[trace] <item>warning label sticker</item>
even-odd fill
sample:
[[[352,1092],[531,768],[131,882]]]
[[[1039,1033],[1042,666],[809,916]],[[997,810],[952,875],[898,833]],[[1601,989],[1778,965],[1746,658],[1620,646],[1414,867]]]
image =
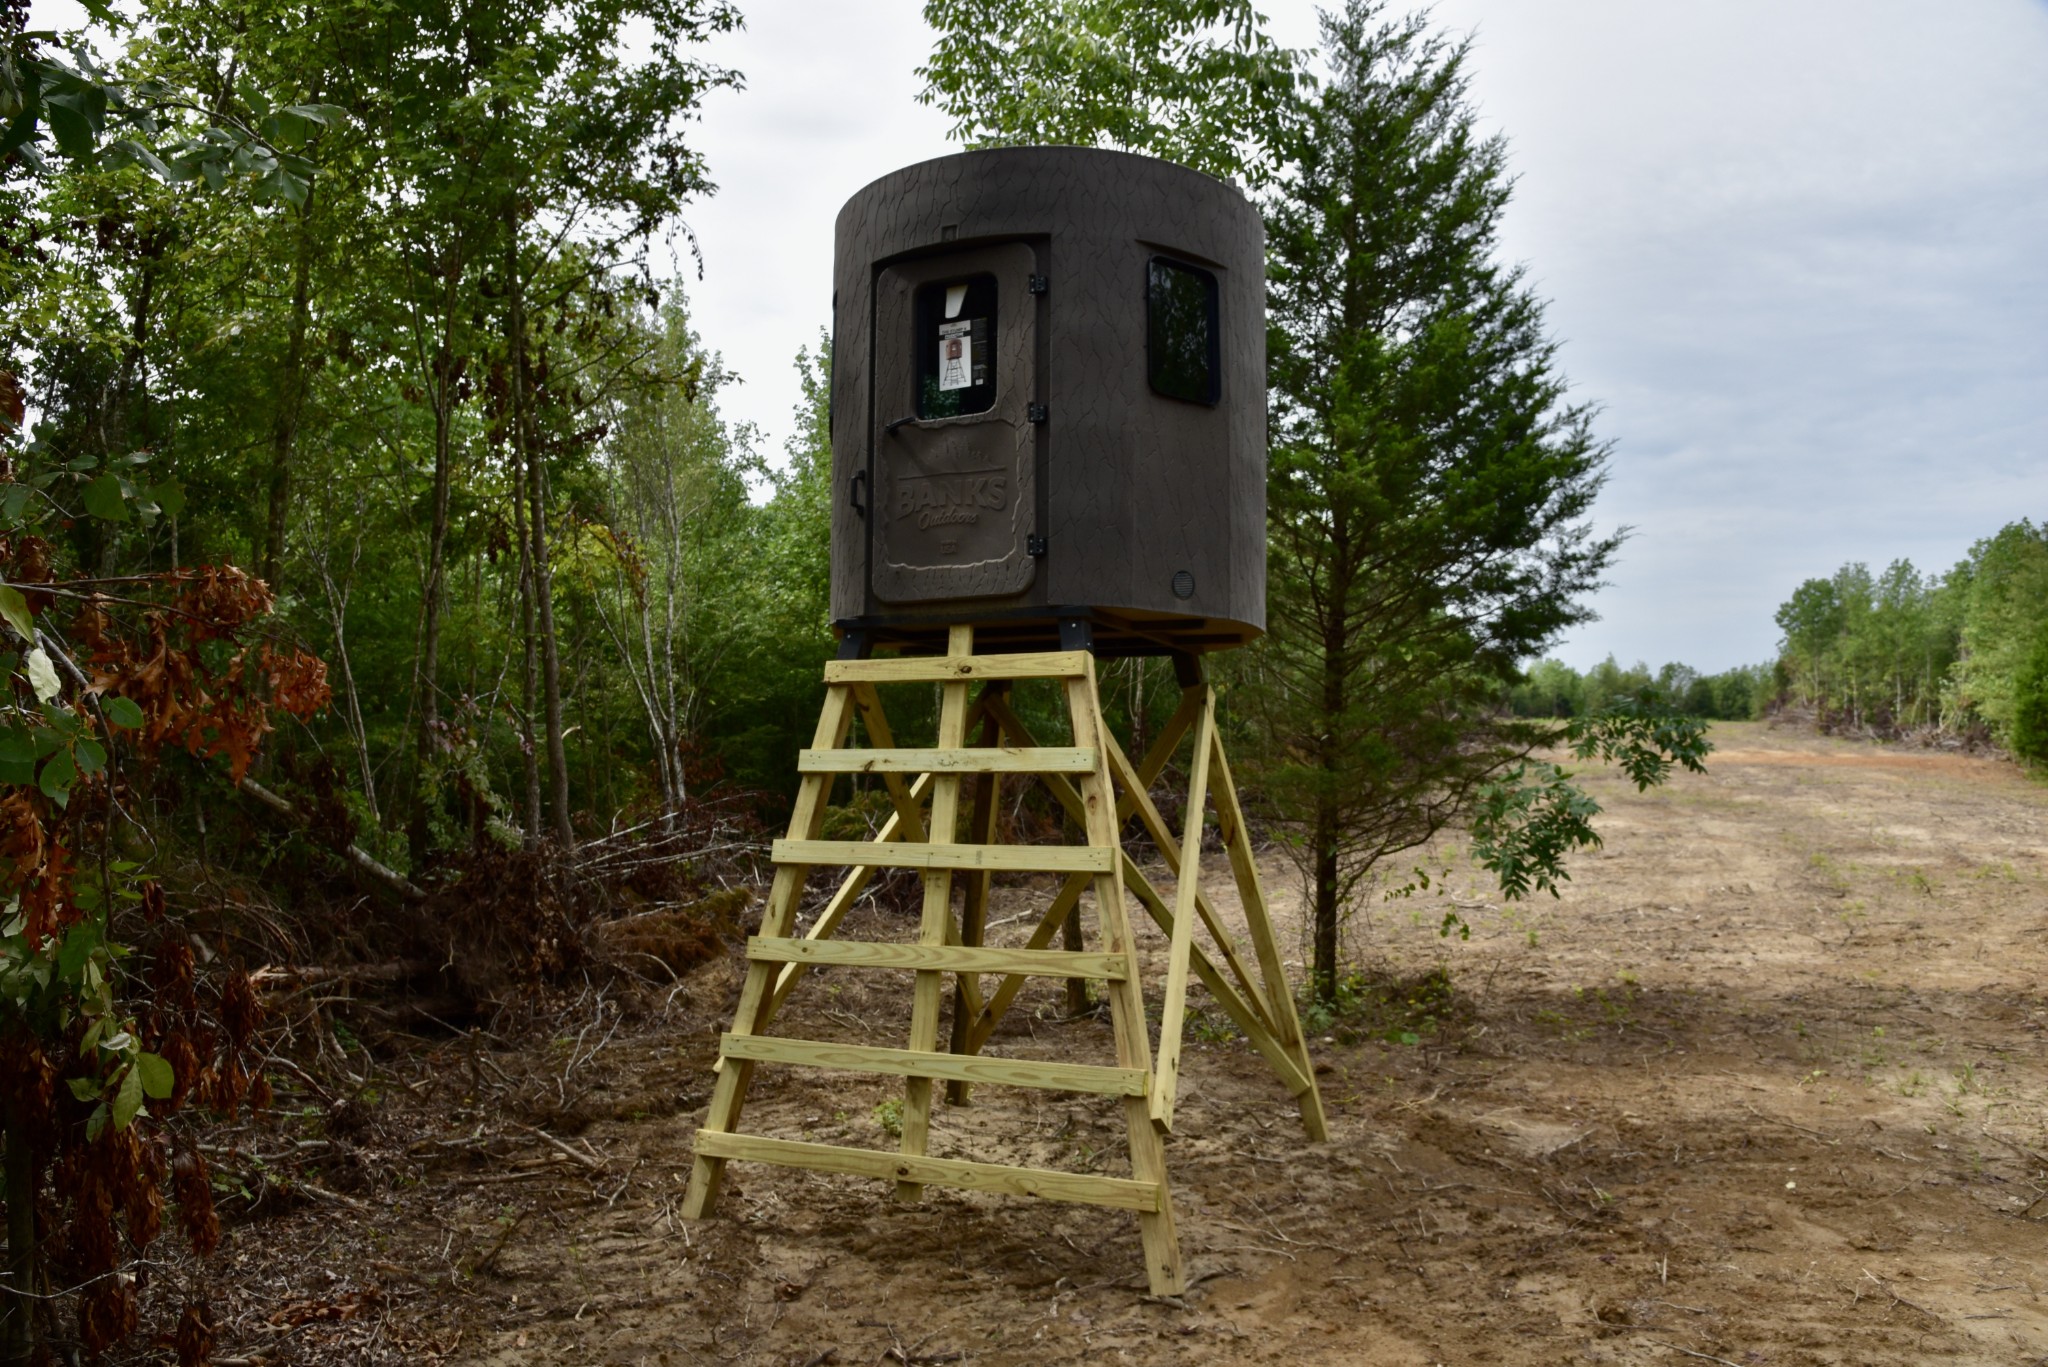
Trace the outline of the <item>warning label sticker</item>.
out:
[[[973,323],[965,319],[939,324],[939,344],[938,388],[942,391],[970,388],[974,381]]]

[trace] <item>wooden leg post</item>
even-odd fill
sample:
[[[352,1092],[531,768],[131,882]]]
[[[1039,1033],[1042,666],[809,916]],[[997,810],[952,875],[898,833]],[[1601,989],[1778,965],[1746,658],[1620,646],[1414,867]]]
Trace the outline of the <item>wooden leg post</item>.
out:
[[[1210,763],[1215,726],[1213,693],[1203,687],[1203,711],[1196,728],[1183,837],[1179,854],[1174,919],[1169,941],[1169,968],[1162,1001],[1158,1059],[1148,1102],[1151,1121],[1170,1132],[1177,1090],[1194,924],[1197,917],[1202,836],[1205,823]]]
[[[983,869],[966,874],[958,942],[965,947],[979,947],[983,942],[993,872]],[[999,774],[991,772],[976,775],[969,827],[971,840],[982,845],[995,845],[999,826],[1000,803]],[[978,975],[963,972],[958,976],[949,1048],[955,1054],[972,1053],[971,1030],[983,1007]],[[964,1079],[952,1079],[946,1083],[946,1104],[965,1107],[971,1103],[971,1083]],[[983,749],[996,745],[1000,739],[999,724],[985,707],[979,744]]]
[[[1214,792],[1221,831],[1245,913],[1247,928],[1261,971],[1277,1043],[1298,1068],[1308,1085],[1296,1095],[1306,1133],[1313,1142],[1328,1140],[1326,1115],[1281,955],[1278,941],[1258,877],[1256,861],[1220,736],[1213,736]]]
[[[751,1063],[735,1060],[719,1071],[703,1130],[728,1134],[737,1127],[752,1069]],[[778,866],[762,921],[762,935],[787,936],[794,924],[808,870],[800,865]],[[821,830],[832,785],[831,774],[809,775],[801,781],[789,831],[792,838],[814,840]],[[762,960],[749,963],[735,1019],[734,1034],[756,1032],[767,1012],[771,980],[779,966]],[[701,1144],[695,1157],[683,1207],[684,1218],[703,1218],[715,1205],[722,1180],[725,1159],[704,1156]],[[814,748],[838,748],[844,741],[852,715],[850,690],[843,686],[830,687],[814,738]]]
[[[1108,734],[1100,713],[1096,678],[1091,658],[1084,678],[1068,681],[1067,691],[1073,736],[1091,736],[1099,755],[1094,772],[1080,776],[1080,796],[1090,845],[1116,851],[1117,868],[1096,878],[1094,888],[1101,945],[1104,952],[1125,955],[1129,966],[1123,977],[1107,984],[1119,1067],[1151,1072],[1146,1019],[1133,935],[1124,903],[1115,797],[1106,757]],[[1186,1286],[1162,1142],[1153,1125],[1146,1097],[1130,1096],[1123,1099],[1133,1179],[1158,1185],[1158,1209],[1139,1213],[1141,1243],[1145,1253],[1148,1282],[1154,1295],[1178,1295]]]
[[[936,1051],[944,974],[937,970],[919,970],[915,976],[909,1050],[928,1053]],[[942,949],[950,936],[952,871],[946,868],[928,868],[924,875],[924,894],[919,945]],[[907,1157],[922,1158],[926,1152],[932,1103],[932,1077],[911,1076],[906,1083],[900,1149]],[[939,773],[934,780],[929,836],[930,846],[952,845],[957,838],[960,779],[957,774]],[[958,750],[964,746],[969,684],[965,679],[942,684],[937,749]],[[973,628],[963,626],[950,629],[948,657],[966,657],[972,654]],[[896,1200],[908,1203],[921,1199],[922,1183],[905,1180],[896,1183]]]

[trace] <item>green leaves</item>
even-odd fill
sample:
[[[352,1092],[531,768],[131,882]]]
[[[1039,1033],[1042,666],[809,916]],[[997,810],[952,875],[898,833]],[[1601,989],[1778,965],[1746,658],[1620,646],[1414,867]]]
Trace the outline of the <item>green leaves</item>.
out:
[[[0,529],[11,530],[21,527],[25,520],[29,504],[34,495],[34,489],[30,484],[17,483],[0,492]]]
[[[110,697],[103,700],[102,709],[108,720],[113,726],[125,729],[136,729],[143,725],[145,718],[141,708],[134,702],[124,697]]]
[[[40,790],[61,808],[68,805],[70,790],[79,778],[78,766],[69,750],[60,750],[44,763],[38,781]]]
[[[138,1052],[135,1057],[133,1067],[145,1095],[151,1099],[162,1100],[170,1098],[175,1090],[176,1080],[174,1069],[166,1059],[148,1052]]]
[[[124,488],[125,482],[111,471],[86,484],[81,492],[81,498],[87,512],[95,517],[106,521],[121,522],[129,520],[130,515]]]
[[[243,184],[257,204],[285,203],[302,210],[310,198],[314,164],[299,153],[323,130],[347,121],[345,110],[325,103],[274,104],[246,80],[239,89],[256,122],[253,127],[220,109],[210,110],[214,123],[162,155],[137,137],[124,135],[102,145],[113,125],[125,125],[144,137],[156,134],[159,111],[194,108],[198,100],[157,80],[124,82],[101,73],[81,47],[74,66],[32,45],[26,53],[0,60],[0,74],[13,74],[13,82],[0,81],[0,94],[12,94],[19,108],[0,131],[0,161],[13,153],[34,172],[45,168],[38,146],[45,131],[59,154],[80,166],[138,167],[169,184],[200,180],[216,191]],[[114,28],[121,25],[106,0],[85,0],[94,17]],[[97,496],[102,507],[113,507],[104,491]],[[118,514],[96,511],[95,515],[119,521]]]
[[[1619,765],[1640,791],[1663,783],[1675,766],[1697,773],[1705,773],[1704,759],[1714,748],[1706,738],[1707,723],[1700,718],[1679,714],[1648,694],[1615,701],[1605,713],[1572,720],[1565,729],[1566,739],[1577,759],[1595,759]]]
[[[1374,865],[1470,815],[1489,831],[1493,856],[1514,895],[1556,884],[1563,854],[1592,837],[1589,810],[1560,775],[1524,763],[1556,729],[1503,716],[1499,705],[1519,666],[1581,620],[1621,542],[1590,523],[1607,456],[1587,408],[1570,403],[1535,291],[1498,257],[1498,234],[1512,185],[1501,141],[1487,137],[1470,100],[1465,46],[1433,32],[1427,13],[1389,20],[1371,0],[1351,0],[1324,11],[1323,50],[1332,75],[1276,137],[1285,165],[1266,200],[1269,412],[1267,631],[1247,671],[1267,746],[1255,776],[1279,814],[1308,832],[1299,861],[1315,888],[1316,990],[1334,990],[1339,919]]]
[[[34,630],[27,602],[21,591],[10,585],[0,585],[0,617],[27,643],[34,643]]]
[[[951,135],[972,147],[1042,144],[1103,145],[1163,157],[1220,177],[1239,177],[1257,183],[1271,173],[1276,132],[1294,120],[1299,93],[1309,86],[1302,54],[1273,44],[1250,0],[926,0],[923,17],[939,35],[930,58],[916,73],[927,83],[918,98],[955,119]]]
[[[36,745],[29,732],[17,725],[0,732],[0,783],[26,785],[35,782]]]
[[[132,1064],[123,1073],[112,1104],[112,1122],[116,1130],[125,1129],[142,1109],[144,1098],[141,1070]]]
[[[37,147],[40,130],[47,130],[61,155],[84,164],[94,163],[110,106],[126,109],[120,86],[102,79],[81,50],[76,68],[33,45],[25,54],[10,55],[17,78],[20,110],[0,134],[0,158],[13,153],[34,171],[44,164]]]
[[[1535,890],[1559,896],[1558,884],[1569,879],[1564,860],[1574,851],[1599,847],[1602,843],[1592,823],[1601,810],[1599,803],[1571,782],[1571,775],[1554,764],[1528,761],[1480,788],[1471,816],[1473,851],[1479,863],[1497,875],[1504,898],[1517,901]]]
[[[172,479],[152,486],[139,479],[140,468],[148,459],[148,452],[138,452],[114,463],[117,468],[110,468],[82,485],[79,491],[80,502],[88,515],[99,520],[118,524],[138,520],[143,527],[153,527],[160,516],[176,517],[184,510],[185,495],[181,484]],[[92,468],[90,457],[72,463],[81,473]]]
[[[1570,780],[1573,775],[1553,764],[1530,760],[1480,787],[1472,812],[1471,831],[1476,859],[1498,877],[1504,898],[1516,900],[1542,890],[1558,896],[1558,884],[1569,877],[1564,863],[1571,853],[1602,844],[1592,821],[1602,811],[1598,803]],[[1616,763],[1640,790],[1664,782],[1675,767],[1704,774],[1706,757],[1712,750],[1704,720],[1676,713],[1649,695],[1617,701],[1606,712],[1569,722],[1563,735],[1576,757]]]

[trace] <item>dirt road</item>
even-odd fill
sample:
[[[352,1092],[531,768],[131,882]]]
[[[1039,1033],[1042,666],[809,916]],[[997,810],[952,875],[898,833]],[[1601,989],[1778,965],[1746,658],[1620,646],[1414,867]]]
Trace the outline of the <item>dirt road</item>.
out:
[[[1593,775],[1607,847],[1579,864],[1562,900],[1499,908],[1452,843],[1433,853],[1451,877],[1352,926],[1355,954],[1375,971],[1352,1014],[1317,1025],[1333,1139],[1312,1146],[1249,1046],[1204,1017],[1188,1058],[1169,1161],[1195,1286],[1181,1306],[1143,1298],[1135,1223],[1121,1213],[936,1191],[902,1208],[881,1184],[736,1165],[718,1219],[689,1225],[676,1218],[710,1057],[736,981],[730,964],[700,970],[661,1011],[606,1017],[541,1049],[497,1050],[475,1038],[443,1045],[354,1140],[357,1171],[404,1175],[334,1195],[232,1230],[221,1306],[243,1360],[813,1364],[983,1362],[1466,1364],[2022,1364],[2048,1360],[2048,789],[1993,761],[1874,749],[1749,725],[1717,727],[1712,772],[1639,796],[1616,777]],[[1121,1173],[1122,1147],[1108,1106],[981,1089],[974,1105],[935,1118],[934,1153]],[[781,1071],[763,1073],[745,1127],[760,1132],[886,1147],[890,1092],[877,1082]],[[900,1044],[910,995],[900,978],[839,972],[792,1001],[789,1033]],[[1064,1020],[1049,988],[998,1041],[1009,1055],[1108,1061],[1107,1024]],[[469,1159],[487,1133],[527,1135],[522,1158]],[[1453,902],[1473,928],[1469,942],[1436,934]],[[1290,916],[1294,890],[1277,862],[1270,883]]]

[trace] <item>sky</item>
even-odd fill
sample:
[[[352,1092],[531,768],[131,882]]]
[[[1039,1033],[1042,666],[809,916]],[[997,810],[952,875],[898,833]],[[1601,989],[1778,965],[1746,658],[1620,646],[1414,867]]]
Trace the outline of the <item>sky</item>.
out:
[[[1574,399],[1593,403],[1614,454],[1596,522],[1634,529],[1586,624],[1552,652],[1581,669],[1607,656],[1715,670],[1771,658],[1778,638],[1771,614],[1798,583],[1858,559],[1877,567],[1898,556],[1940,572],[2008,520],[2048,517],[2048,69],[2048,0],[1725,0],[1685,6],[1619,0],[1437,0],[1435,21],[1472,39],[1472,95],[1483,128],[1505,135],[1518,187],[1499,240],[1544,299]],[[828,321],[833,218],[847,197],[888,170],[951,151],[943,116],[918,104],[915,69],[931,47],[918,0],[741,0],[748,24],[707,54],[747,73],[747,89],[711,97],[696,136],[721,190],[688,213],[705,272],[686,285],[697,330],[740,380],[721,399],[728,418],[755,425],[771,458],[794,428],[795,355]],[[1316,44],[1315,6],[1305,0],[1264,0],[1275,36],[1292,47]],[[38,20],[64,2],[38,0]]]

